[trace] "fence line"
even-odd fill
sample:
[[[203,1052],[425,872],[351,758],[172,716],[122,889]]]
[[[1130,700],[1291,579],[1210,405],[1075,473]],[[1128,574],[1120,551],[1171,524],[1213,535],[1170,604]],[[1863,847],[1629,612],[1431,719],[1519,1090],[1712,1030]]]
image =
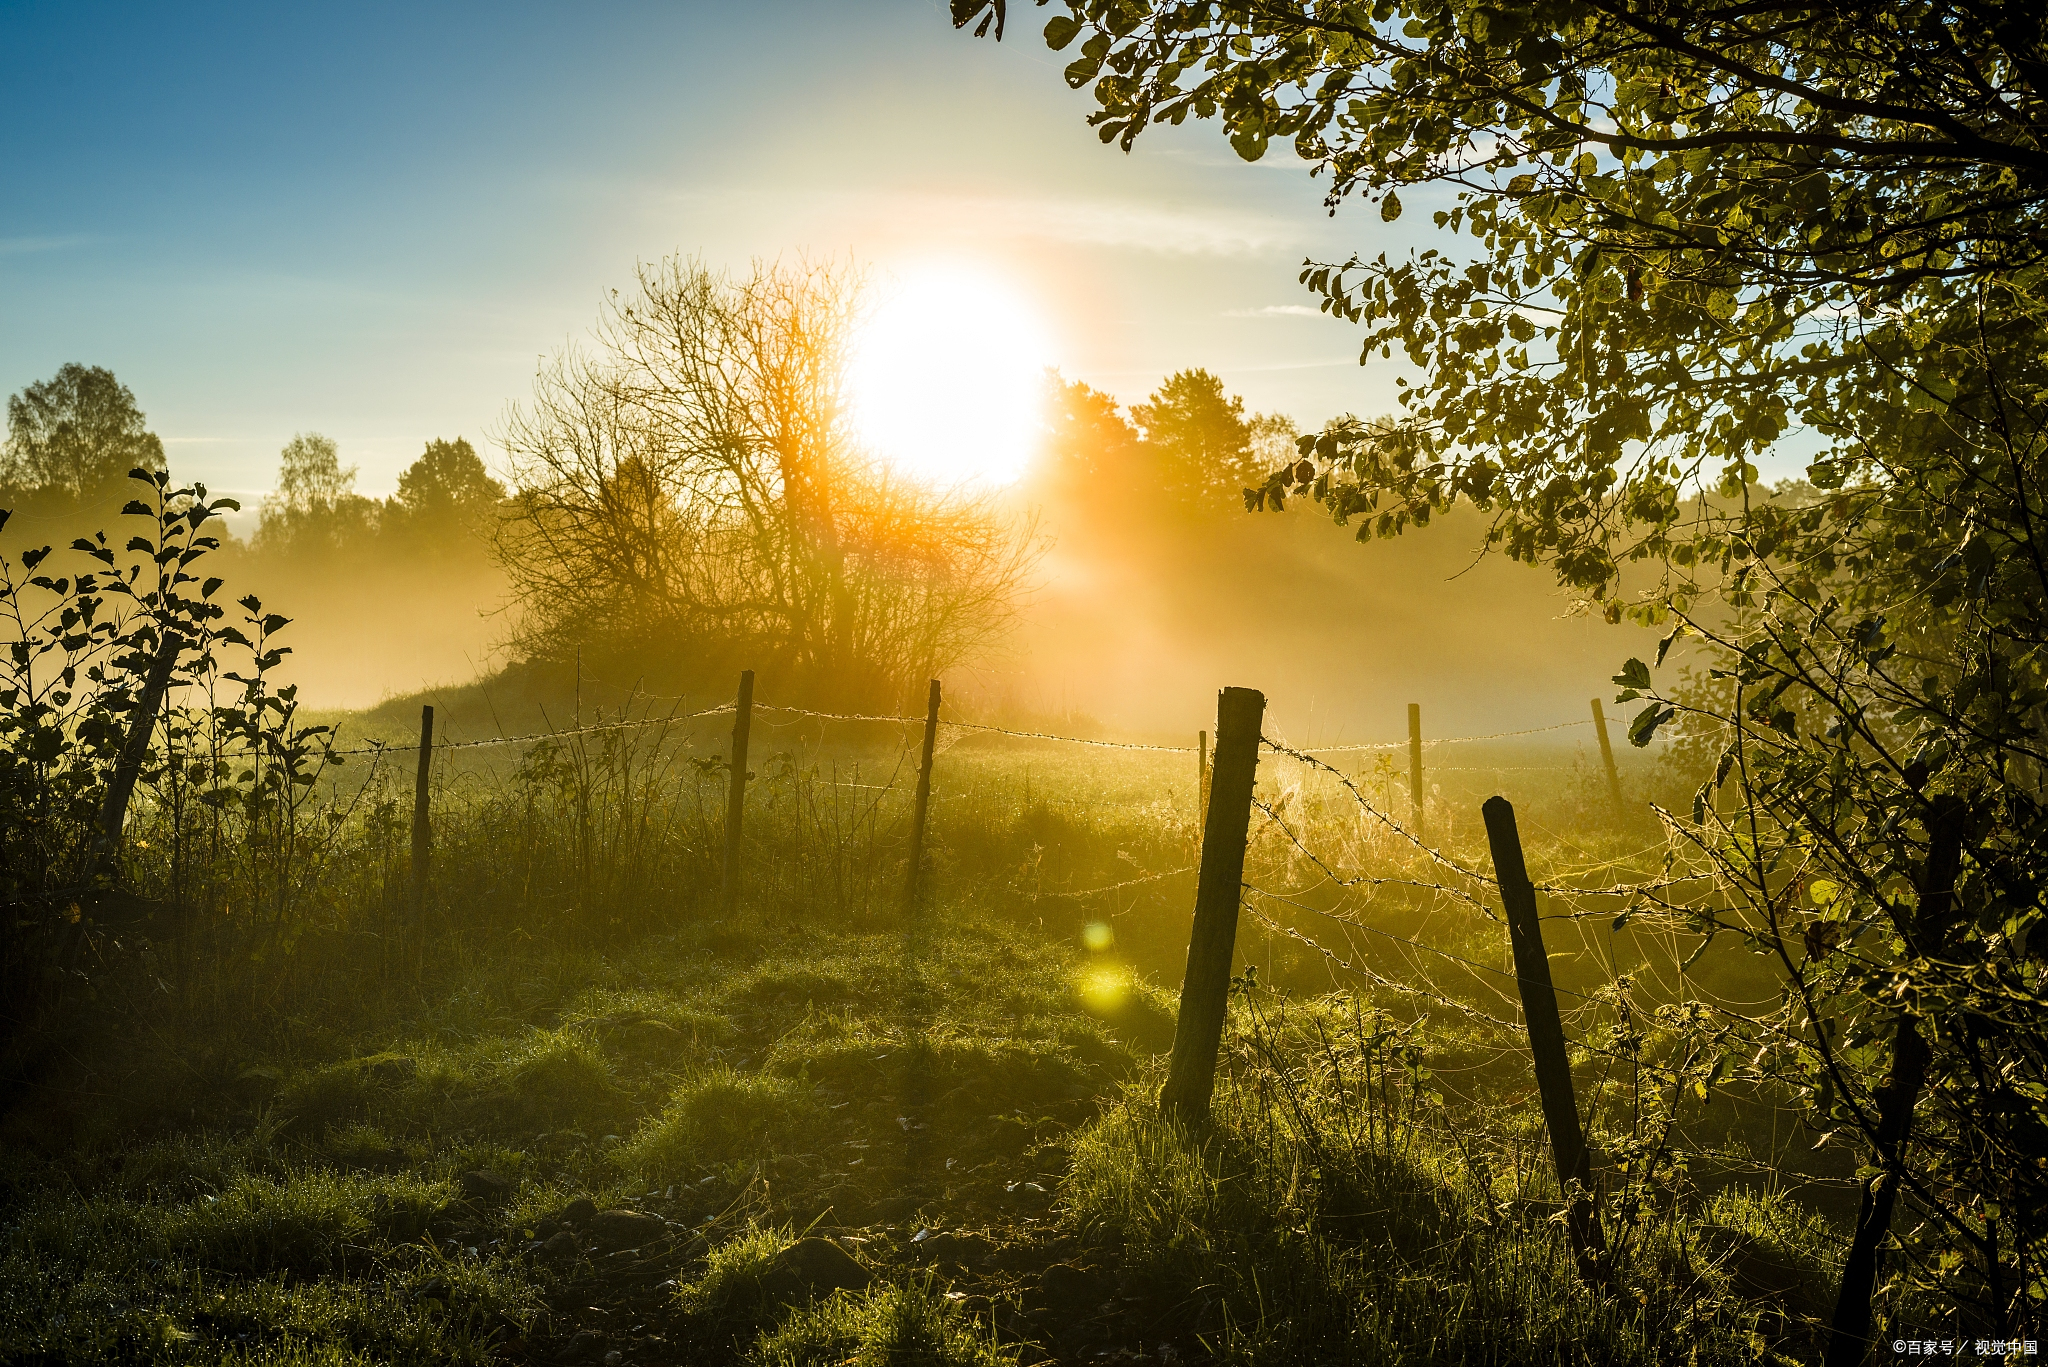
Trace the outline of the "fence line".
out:
[[[674,712],[656,717],[600,723],[511,736],[438,743],[437,750],[453,750],[536,743],[582,735],[666,725],[733,713],[736,703],[729,701],[694,712]],[[1169,754],[1194,754],[1199,747],[1115,741],[1004,727],[995,724],[941,719],[940,728],[1092,747]],[[888,714],[837,713],[755,702],[755,713],[779,713],[793,719],[924,726],[924,717]],[[1398,750],[1408,741],[1292,748],[1268,739],[1262,742],[1277,752],[1310,763],[1315,755]],[[1546,733],[1592,724],[1584,719],[1541,727],[1478,735],[1426,739],[1423,746],[1472,743]],[[371,741],[356,747],[334,747],[326,752],[336,756],[381,754],[391,750],[413,748],[402,742]],[[1436,766],[1443,772],[1542,772],[1555,766],[1474,766]],[[672,700],[666,695],[643,695],[654,700]]]
[[[1262,735],[1261,746],[1335,778],[1363,811],[1429,857],[1431,861],[1480,886],[1498,886],[1490,876],[1457,861],[1375,806],[1347,773],[1319,757],[1325,754],[1396,750],[1407,741],[1297,749]],[[700,719],[733,714],[738,703],[730,701],[691,712],[613,721],[537,733],[438,743],[442,752],[565,740],[574,737],[673,725]],[[1257,799],[1253,804],[1284,833],[1291,844],[1340,887],[1400,885],[1449,894],[1497,921],[1500,916],[1473,894],[1452,886],[1414,880],[1341,875],[1305,845],[1275,808]],[[1169,754],[1195,754],[1197,747],[1111,741],[1004,727],[993,724],[941,720],[938,725],[962,731],[1101,748]],[[800,720],[924,726],[927,718],[882,714],[838,713],[755,702],[751,710]],[[1635,896],[1696,882],[1709,875],[1691,874],[1677,878],[1594,888],[1538,883],[1537,891],[1564,896]],[[1548,733],[1593,723],[1579,720],[1542,727],[1424,741],[1425,745],[1466,743]],[[384,755],[414,747],[379,741],[360,746],[330,748],[326,753],[336,756]],[[1545,766],[1442,766],[1449,770],[1482,772],[1539,771]],[[1591,911],[1550,915],[1543,919],[1575,919],[1608,914]],[[1083,897],[1094,893],[1035,895]]]
[[[559,740],[575,736],[659,726],[668,726],[704,717],[732,714],[734,703],[726,704],[692,713],[611,722],[515,736],[503,736],[470,741],[440,741],[435,746],[436,751],[462,750]],[[417,748],[409,743],[374,741],[357,747],[327,749],[325,753],[336,756],[380,755]]]
[[[1460,744],[1503,739],[1539,734],[1593,724],[1590,718],[1532,728],[1469,736],[1425,738],[1420,742],[1425,749],[1439,745]],[[1326,754],[1396,751],[1411,745],[1410,740],[1325,746],[1304,746],[1295,752],[1270,740],[1266,743],[1279,750],[1292,754],[1303,752]]]

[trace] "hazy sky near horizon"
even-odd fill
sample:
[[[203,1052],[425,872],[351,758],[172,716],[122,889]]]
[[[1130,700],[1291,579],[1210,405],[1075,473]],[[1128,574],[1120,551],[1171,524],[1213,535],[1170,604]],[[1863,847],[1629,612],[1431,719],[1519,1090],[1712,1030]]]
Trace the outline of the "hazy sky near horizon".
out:
[[[180,475],[246,494],[269,486],[280,447],[299,430],[335,436],[366,492],[384,492],[430,438],[466,435],[482,446],[543,355],[589,329],[603,290],[628,286],[636,263],[679,252],[742,269],[755,256],[849,256],[900,279],[940,261],[969,265],[1007,279],[1042,311],[1062,370],[1134,402],[1173,369],[1206,365],[1257,410],[1284,412],[1309,428],[1335,413],[1389,408],[1394,367],[1357,365],[1357,330],[1317,315],[1296,277],[1301,260],[1405,248],[1426,236],[1427,204],[1414,203],[1396,231],[1360,204],[1328,218],[1319,183],[1280,146],[1260,165],[1240,162],[1212,124],[1152,131],[1131,156],[1101,145],[1085,121],[1092,99],[1067,88],[1026,4],[1002,45],[951,30],[941,0],[666,4],[186,7],[0,2],[0,391],[13,392],[72,361],[108,366],[135,391]]]

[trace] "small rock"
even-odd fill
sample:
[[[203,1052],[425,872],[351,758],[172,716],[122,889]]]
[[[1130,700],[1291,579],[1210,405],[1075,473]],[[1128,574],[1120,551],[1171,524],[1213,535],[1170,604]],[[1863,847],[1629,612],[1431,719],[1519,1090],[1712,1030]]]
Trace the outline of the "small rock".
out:
[[[666,1224],[658,1216],[621,1208],[595,1213],[589,1220],[591,1231],[601,1247],[608,1250],[637,1248],[665,1236]]]
[[[873,1275],[843,1249],[825,1238],[809,1237],[796,1242],[775,1258],[762,1279],[762,1288],[774,1299],[786,1304],[822,1296],[836,1290],[862,1290],[870,1284]]]
[[[602,1360],[606,1367],[620,1367],[624,1360],[624,1355],[619,1349],[606,1352]]]
[[[572,1260],[579,1252],[575,1237],[567,1231],[559,1231],[541,1245],[541,1256],[549,1262],[560,1263]]]
[[[495,1204],[507,1199],[514,1189],[514,1183],[500,1174],[487,1170],[480,1169],[461,1174],[457,1181],[466,1200]]]
[[[586,1223],[597,1214],[597,1209],[593,1201],[586,1197],[579,1197],[569,1203],[555,1218],[561,1223],[574,1226]]]
[[[559,1355],[561,1360],[572,1361],[583,1358],[596,1350],[601,1345],[601,1337],[593,1331],[583,1330],[574,1335]]]

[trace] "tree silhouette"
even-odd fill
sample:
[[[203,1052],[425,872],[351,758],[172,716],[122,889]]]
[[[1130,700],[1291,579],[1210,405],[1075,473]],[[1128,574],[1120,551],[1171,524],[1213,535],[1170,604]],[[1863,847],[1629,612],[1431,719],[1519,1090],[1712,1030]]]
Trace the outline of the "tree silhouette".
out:
[[[8,434],[0,481],[22,492],[80,500],[102,493],[136,468],[162,470],[166,464],[161,441],[149,430],[132,392],[106,368],[67,363],[50,379],[32,384],[8,399]]]

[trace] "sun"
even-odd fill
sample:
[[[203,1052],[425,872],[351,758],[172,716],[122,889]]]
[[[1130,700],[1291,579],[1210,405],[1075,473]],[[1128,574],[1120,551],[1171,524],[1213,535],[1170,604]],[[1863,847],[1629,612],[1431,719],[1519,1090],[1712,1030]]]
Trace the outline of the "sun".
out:
[[[993,275],[966,268],[925,270],[888,288],[857,335],[847,376],[854,424],[863,441],[893,469],[913,479],[942,487],[1009,485],[1023,473],[1038,438],[1045,369],[1052,361],[1044,321],[1021,293]]]

